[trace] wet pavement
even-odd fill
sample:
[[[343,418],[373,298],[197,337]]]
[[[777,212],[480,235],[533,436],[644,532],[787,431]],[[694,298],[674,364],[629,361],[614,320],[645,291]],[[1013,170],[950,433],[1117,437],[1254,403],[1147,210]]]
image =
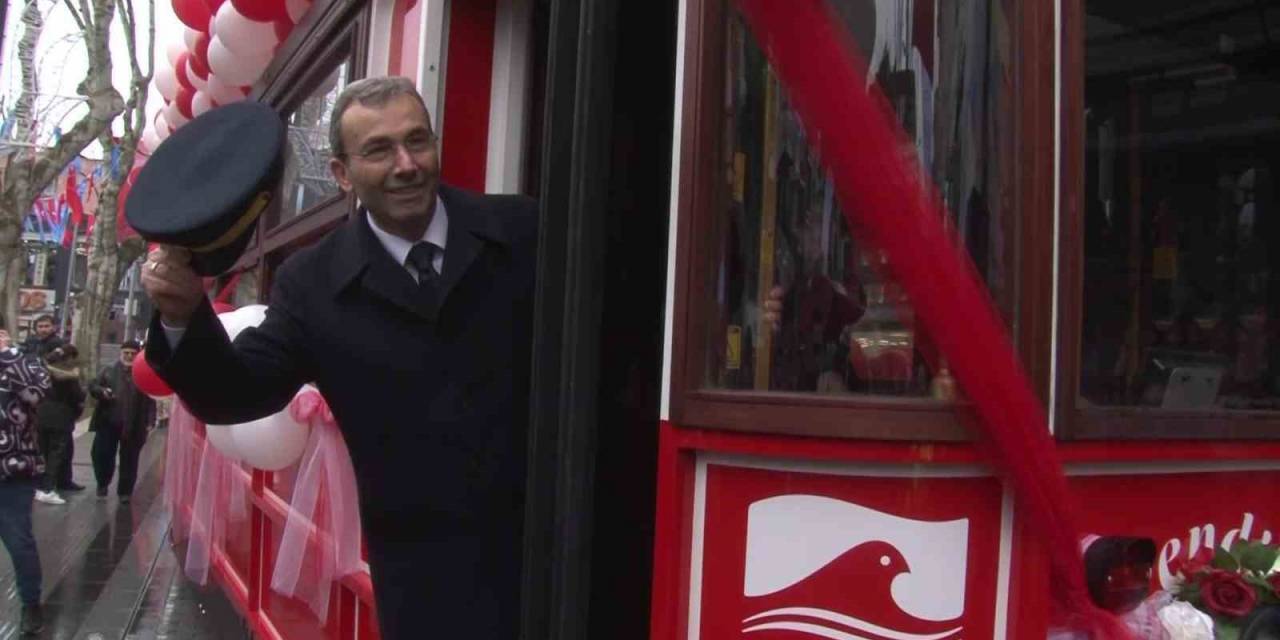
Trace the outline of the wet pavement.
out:
[[[152,434],[142,454],[137,486],[130,504],[121,504],[112,490],[108,498],[96,498],[89,452],[93,434],[77,435],[74,469],[75,481],[89,488],[82,492],[63,494],[67,505],[34,504],[34,525],[44,576],[45,630],[38,638],[54,640],[211,640],[215,639],[242,640],[252,637],[218,585],[197,586],[183,576],[178,554],[168,540],[170,517],[160,498],[163,470],[164,430]],[[14,574],[7,553],[0,553],[0,640],[17,639],[20,608]]]

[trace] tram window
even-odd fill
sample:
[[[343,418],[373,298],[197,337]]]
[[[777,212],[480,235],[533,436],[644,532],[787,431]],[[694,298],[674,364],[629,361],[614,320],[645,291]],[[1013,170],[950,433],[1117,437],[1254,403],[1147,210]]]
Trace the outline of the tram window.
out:
[[[1280,166],[1280,43],[1280,8],[1253,3],[1164,0],[1160,2],[1085,1],[1084,168],[1084,277],[1080,353],[1080,407],[1131,406],[1171,409],[1280,410],[1280,211],[1277,207],[1276,173]]]
[[[331,155],[329,140],[329,124],[332,107],[347,82],[350,60],[339,65],[320,84],[288,117],[288,134],[289,144],[282,183],[282,202],[279,221],[283,222],[328,201],[341,192],[330,174],[329,163]]]
[[[848,227],[817,148],[807,138],[801,122],[742,17],[730,4],[724,13],[723,111],[720,120],[720,179],[706,255],[706,348],[703,385],[718,389],[950,398],[952,391],[942,361],[917,326],[908,298],[887,277],[884,256]],[[1006,317],[1012,316],[1010,203],[1014,201],[1011,69],[1006,17],[1000,3],[981,0],[945,2],[831,0],[831,6],[862,51],[872,77],[895,110],[911,144],[903,152],[916,159],[941,193],[954,226]],[[785,309],[779,330],[762,330],[762,302],[777,287]]]

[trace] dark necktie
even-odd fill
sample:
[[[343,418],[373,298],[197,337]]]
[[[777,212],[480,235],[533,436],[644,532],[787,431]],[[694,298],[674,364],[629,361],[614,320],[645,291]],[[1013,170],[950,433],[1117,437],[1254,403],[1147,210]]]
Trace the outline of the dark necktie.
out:
[[[414,244],[406,257],[406,263],[415,269],[418,275],[418,281],[419,287],[430,304],[434,305],[436,301],[436,281],[439,275],[434,266],[433,260],[440,247],[428,242],[423,241]]]

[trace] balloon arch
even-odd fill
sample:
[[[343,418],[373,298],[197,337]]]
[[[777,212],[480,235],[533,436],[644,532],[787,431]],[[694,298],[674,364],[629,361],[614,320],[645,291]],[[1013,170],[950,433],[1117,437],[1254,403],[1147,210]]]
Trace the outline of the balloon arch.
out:
[[[149,156],[171,133],[210,109],[244,99],[252,86],[259,80],[280,46],[311,7],[313,0],[172,0],[174,12],[185,27],[183,37],[165,45],[165,57],[157,66],[154,77],[155,90],[163,97],[165,106],[157,114],[142,136],[139,151],[142,156]]]

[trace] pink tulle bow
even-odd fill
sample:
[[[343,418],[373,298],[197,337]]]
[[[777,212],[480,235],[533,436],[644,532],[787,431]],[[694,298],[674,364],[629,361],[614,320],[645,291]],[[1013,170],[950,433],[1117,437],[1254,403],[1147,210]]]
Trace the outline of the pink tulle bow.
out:
[[[295,396],[289,407],[292,418],[301,423],[311,423],[316,420],[329,425],[335,424],[334,417],[322,395],[314,387],[306,387]]]
[[[312,427],[306,448],[302,456],[290,501],[289,515],[282,534],[271,579],[271,588],[278,593],[305,601],[321,620],[326,619],[332,582],[346,575],[360,570],[360,528],[354,472],[344,440],[327,405],[316,390],[309,388],[296,396],[290,408],[295,419],[308,422]]]

